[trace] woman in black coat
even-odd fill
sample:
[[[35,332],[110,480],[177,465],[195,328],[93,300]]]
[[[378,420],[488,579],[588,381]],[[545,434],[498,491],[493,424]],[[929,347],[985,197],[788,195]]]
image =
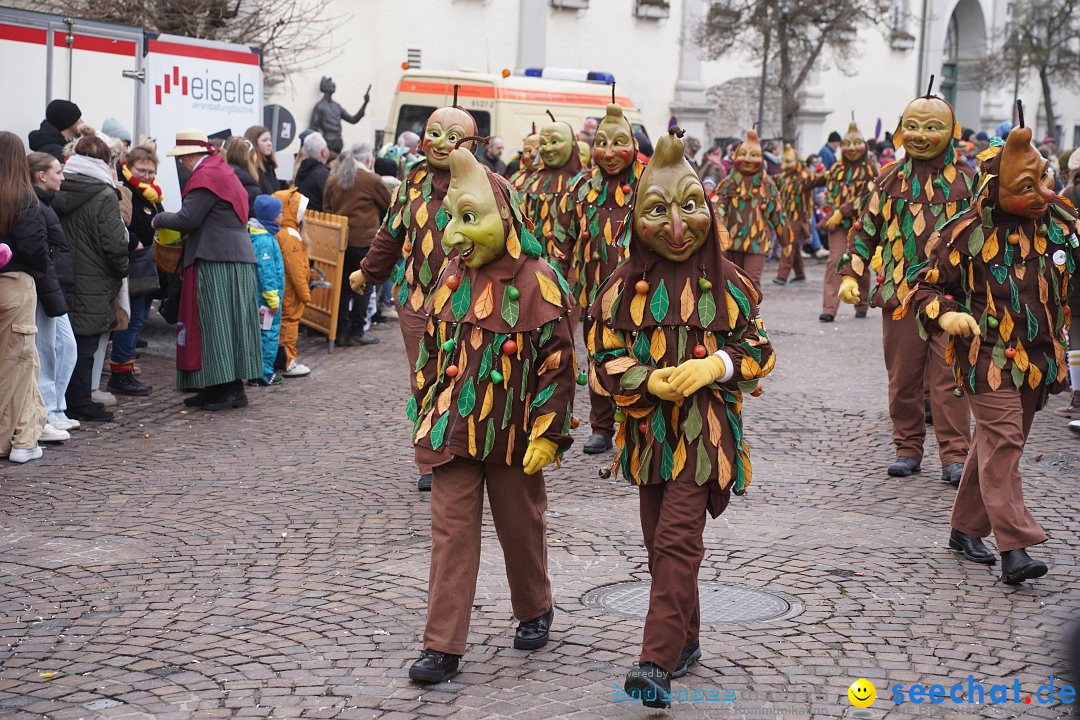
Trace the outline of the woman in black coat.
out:
[[[263,193],[256,178],[258,174],[254,149],[251,143],[246,138],[235,136],[227,140],[223,148],[226,162],[230,165],[248,195],[248,208],[249,216],[254,216],[254,201],[257,196]]]

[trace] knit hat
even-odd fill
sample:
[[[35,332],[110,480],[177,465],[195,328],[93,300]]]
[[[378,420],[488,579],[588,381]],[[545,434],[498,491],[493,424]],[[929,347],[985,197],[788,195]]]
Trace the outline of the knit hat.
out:
[[[49,103],[46,110],[45,116],[48,123],[59,130],[65,130],[75,125],[81,120],[82,114],[80,109],[76,104],[66,100],[56,99]]]
[[[132,142],[132,134],[122,125],[120,121],[114,118],[107,118],[103,123],[101,129],[102,133],[109,136],[123,141],[129,144]]]
[[[840,135],[837,131],[831,131],[828,137],[828,142],[841,142],[842,139]]]
[[[263,225],[274,224],[275,219],[282,213],[283,207],[282,201],[276,197],[269,195],[258,195],[254,201],[254,214],[256,219]]]
[[[989,137],[987,133],[981,130],[976,136],[976,140],[981,141],[988,141]]]

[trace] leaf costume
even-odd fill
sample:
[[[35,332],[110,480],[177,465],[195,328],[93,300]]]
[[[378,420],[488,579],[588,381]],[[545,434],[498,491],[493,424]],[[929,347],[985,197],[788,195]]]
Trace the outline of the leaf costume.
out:
[[[793,252],[810,238],[810,223],[814,222],[813,193],[816,178],[803,163],[796,158],[794,165],[775,176],[775,180],[780,198],[780,210],[793,237]]]
[[[717,199],[716,206],[721,220],[725,225],[731,241],[731,251],[751,254],[768,255],[774,232],[780,242],[784,254],[790,253],[792,246],[781,207],[782,203],[780,192],[772,178],[762,172],[747,176],[734,169],[722,180],[717,188]]]
[[[571,278],[571,266],[577,234],[574,222],[576,218],[574,204],[576,196],[576,184],[582,176],[581,161],[575,145],[566,163],[558,168],[544,164],[524,181],[523,193],[526,215],[532,223],[536,235],[544,244],[545,257],[564,277]],[[571,127],[570,134],[571,138],[575,136]],[[565,123],[554,124],[570,126]]]

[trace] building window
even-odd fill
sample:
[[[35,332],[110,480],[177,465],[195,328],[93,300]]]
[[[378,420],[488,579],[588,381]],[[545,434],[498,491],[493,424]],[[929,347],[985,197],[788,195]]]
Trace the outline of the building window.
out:
[[[409,48],[407,51],[407,55],[408,65],[410,69],[421,69],[421,49],[413,48]]]
[[[651,19],[661,19],[670,17],[670,0],[635,0],[635,9],[634,13],[636,17]]]
[[[1073,140],[1072,145],[1075,147],[1080,147],[1080,125],[1074,125],[1073,132]]]
[[[551,7],[560,9],[583,10],[588,8],[589,0],[549,0]]]
[[[895,50],[908,50],[913,48],[915,44],[915,37],[908,30],[909,19],[908,0],[893,0],[890,12],[890,28],[889,37],[890,47]]]

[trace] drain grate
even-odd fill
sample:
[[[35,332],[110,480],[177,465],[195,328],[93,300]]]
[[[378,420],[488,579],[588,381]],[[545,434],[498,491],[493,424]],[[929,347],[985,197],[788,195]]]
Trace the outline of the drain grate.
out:
[[[699,595],[701,624],[714,626],[741,625],[758,622],[788,619],[802,613],[804,608],[801,602],[785,594],[753,587],[714,582],[700,582]],[[632,581],[603,586],[589,591],[583,595],[580,602],[585,608],[623,617],[643,619],[647,613],[651,583],[646,581]]]

